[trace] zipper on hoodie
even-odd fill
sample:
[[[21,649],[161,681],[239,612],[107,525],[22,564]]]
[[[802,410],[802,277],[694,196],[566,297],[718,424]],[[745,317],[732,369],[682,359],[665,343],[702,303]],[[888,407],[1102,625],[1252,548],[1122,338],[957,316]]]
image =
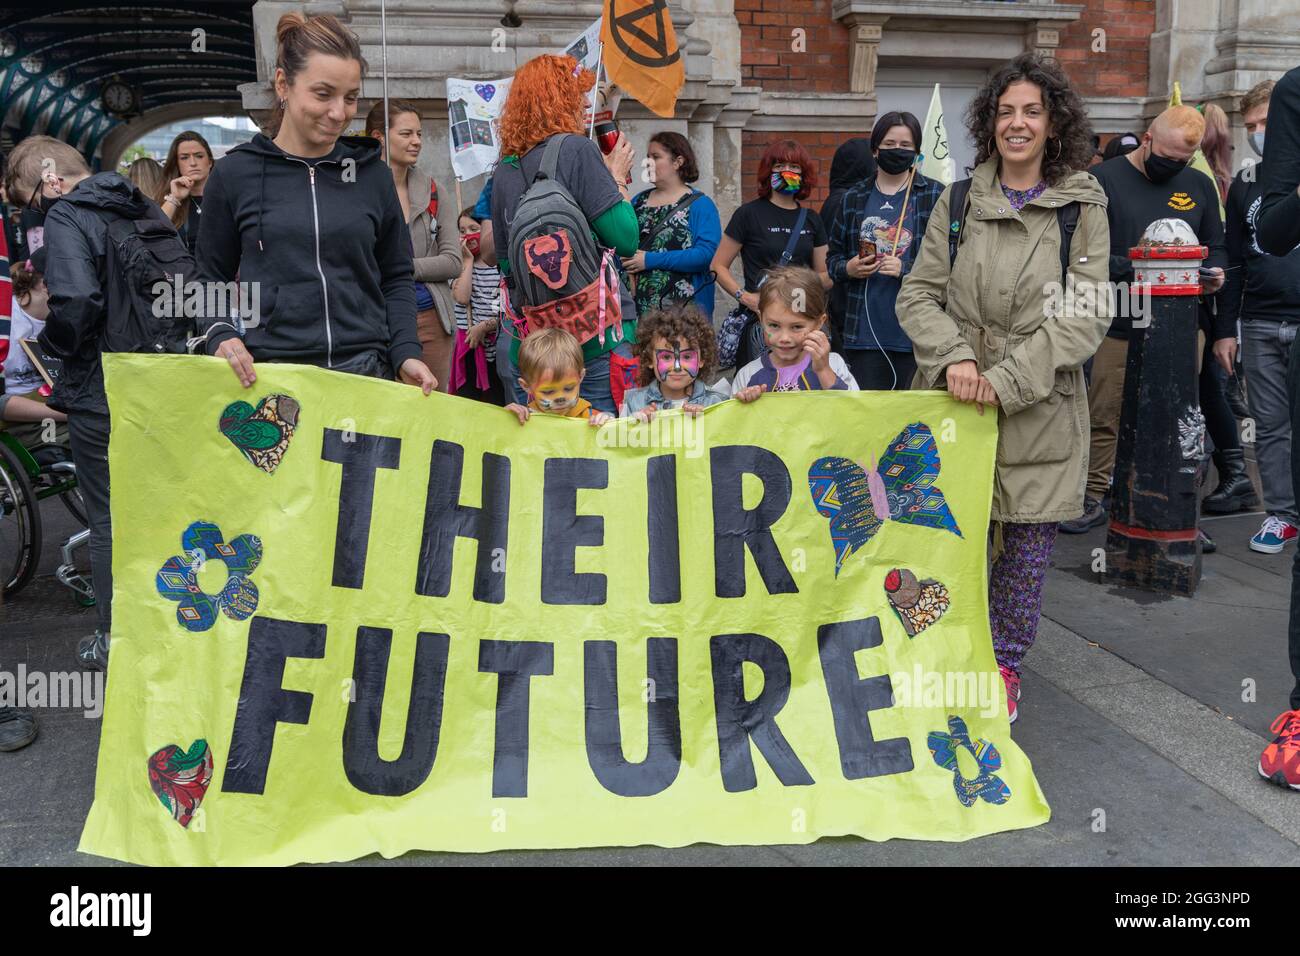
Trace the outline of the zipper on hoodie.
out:
[[[315,166],[297,158],[285,156],[301,163],[308,168],[313,211],[313,221],[315,244],[315,260],[323,291],[325,327],[327,346],[327,368],[332,368],[332,338],[329,314],[328,299],[328,283],[320,259],[320,245],[318,212],[315,182]]]

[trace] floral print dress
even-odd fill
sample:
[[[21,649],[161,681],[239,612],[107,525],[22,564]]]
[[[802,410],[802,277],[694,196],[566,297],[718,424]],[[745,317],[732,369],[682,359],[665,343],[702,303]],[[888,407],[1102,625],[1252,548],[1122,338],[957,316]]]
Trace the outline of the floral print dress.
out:
[[[682,208],[690,192],[671,205],[649,206],[646,199],[654,192],[650,190],[637,195],[632,201],[639,225],[639,248],[645,252],[673,251],[692,248],[693,240],[689,222],[689,209]],[[696,288],[689,275],[661,269],[643,271],[637,275],[634,297],[638,315],[673,304],[690,303],[695,296]]]

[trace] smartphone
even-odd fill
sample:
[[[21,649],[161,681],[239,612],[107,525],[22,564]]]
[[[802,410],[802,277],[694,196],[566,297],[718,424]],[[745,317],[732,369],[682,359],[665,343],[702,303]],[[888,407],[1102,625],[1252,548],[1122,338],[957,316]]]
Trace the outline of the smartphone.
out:
[[[877,254],[877,248],[874,241],[867,239],[861,239],[859,249],[859,258],[865,261],[874,259]]]

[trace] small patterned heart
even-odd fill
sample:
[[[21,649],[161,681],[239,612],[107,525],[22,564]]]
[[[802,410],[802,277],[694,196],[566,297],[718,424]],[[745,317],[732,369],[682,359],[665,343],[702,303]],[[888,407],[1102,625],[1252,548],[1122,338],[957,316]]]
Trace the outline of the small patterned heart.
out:
[[[167,745],[151,755],[148,761],[148,770],[150,787],[163,805],[183,828],[187,828],[203,800],[213,775],[213,757],[206,740],[200,739],[193,742],[187,751],[174,744]]]
[[[476,84],[474,88],[480,97],[486,102],[490,102],[495,94],[496,90],[495,86],[491,84]]]
[[[273,473],[281,462],[294,433],[301,410],[297,401],[290,396],[281,394],[270,394],[261,399],[255,408],[246,402],[238,401],[230,404],[223,411],[219,420],[219,430],[257,467],[269,474]]]

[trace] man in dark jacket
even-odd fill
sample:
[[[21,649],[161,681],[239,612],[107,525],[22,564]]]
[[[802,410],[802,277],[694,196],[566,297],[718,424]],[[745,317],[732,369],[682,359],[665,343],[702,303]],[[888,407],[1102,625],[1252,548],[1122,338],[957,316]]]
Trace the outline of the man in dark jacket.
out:
[[[1185,221],[1210,253],[1202,265],[1215,271],[1213,277],[1202,279],[1203,295],[1214,295],[1223,284],[1226,255],[1217,193],[1210,179],[1188,165],[1204,134],[1204,120],[1193,108],[1177,106],[1160,113],[1143,136],[1138,149],[1104,162],[1090,170],[1107,194],[1111,243],[1109,279],[1119,291],[1128,289],[1135,276],[1128,253],[1153,221],[1170,217]],[[1105,501],[1114,466],[1123,401],[1128,339],[1132,322],[1130,310],[1119,305],[1114,309],[1111,326],[1093,361],[1088,393],[1090,428],[1089,468],[1083,516],[1060,523],[1061,532],[1082,533],[1107,522]],[[1236,336],[1221,320],[1209,332],[1215,342]],[[1202,324],[1208,310],[1202,307]]]
[[[1290,256],[1300,242],[1300,67],[1291,70],[1276,84],[1270,100],[1260,179],[1260,199],[1256,223],[1257,237],[1262,252],[1275,256]],[[1276,737],[1262,753],[1258,769],[1261,775],[1272,781],[1295,790],[1300,790],[1300,599],[1300,550],[1293,565],[1288,639],[1291,670],[1296,681],[1289,703],[1291,709],[1282,713],[1271,726]],[[1288,399],[1292,431],[1300,418],[1300,344],[1300,337],[1293,342],[1288,361]],[[1300,463],[1292,456],[1292,486],[1300,485]]]
[[[1256,427],[1256,452],[1267,515],[1259,532],[1250,541],[1250,549],[1264,553],[1280,553],[1300,530],[1291,473],[1291,430],[1286,388],[1290,350],[1300,323],[1300,245],[1284,256],[1272,256],[1262,250],[1256,226],[1262,195],[1261,175],[1264,165],[1245,166],[1229,188],[1226,209],[1228,269],[1221,305],[1222,319],[1232,328],[1240,318],[1243,358],[1249,382],[1249,410]],[[1241,108],[1252,146],[1261,152],[1274,81],[1266,80],[1243,96]]]
[[[67,413],[71,449],[89,522],[92,577],[96,595],[97,630],[78,645],[81,666],[99,671],[107,668],[112,594],[108,456],[109,414],[104,388],[100,343],[107,316],[107,229],[114,215],[131,219],[156,218],[166,222],[163,212],[127,180],[113,171],[92,175],[80,154],[70,145],[46,136],[32,136],[20,142],[11,155],[6,180],[9,195],[25,206],[37,206],[45,212],[46,280],[52,310],[40,340],[43,349],[63,359],[62,372],[48,406]]]

